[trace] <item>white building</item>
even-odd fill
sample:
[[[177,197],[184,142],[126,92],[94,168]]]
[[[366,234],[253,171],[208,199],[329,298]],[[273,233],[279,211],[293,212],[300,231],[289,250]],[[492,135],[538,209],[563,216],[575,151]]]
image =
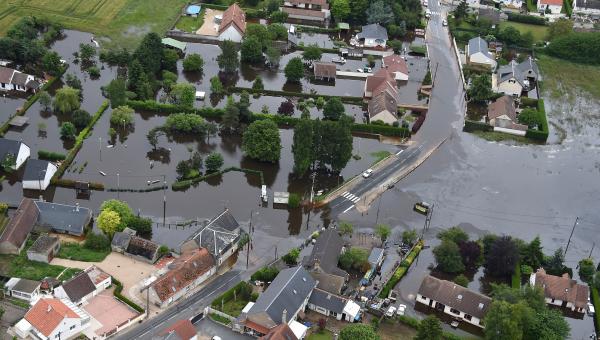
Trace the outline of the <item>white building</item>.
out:
[[[441,280],[432,276],[428,276],[424,278],[417,294],[416,301],[436,310],[447,314],[456,319],[483,328],[482,321],[492,302],[492,299],[488,297],[446,280]]]
[[[83,331],[90,325],[90,316],[82,310],[78,308],[69,301],[55,298],[41,298],[25,315],[14,327],[15,334],[22,339],[29,338],[47,340],[54,340],[59,339],[63,340],[72,338],[79,335]]]
[[[329,5],[326,0],[285,0],[282,7],[280,7],[280,10],[288,14],[288,18],[306,21],[324,22],[326,20],[330,17]]]
[[[54,290],[54,296],[57,298],[70,300],[74,304],[79,306],[100,292],[100,291],[96,289],[96,286],[87,273],[85,271],[76,275],[76,276],[65,282]]]
[[[19,169],[23,164],[30,156],[30,149],[25,143],[18,141],[2,138],[0,138],[0,161],[4,161],[8,157],[14,158],[14,165],[11,169],[15,170]]]
[[[245,33],[246,27],[246,19],[244,11],[241,9],[237,3],[233,3],[223,14],[223,17],[219,27],[218,36],[220,41],[230,40],[236,42],[241,42]]]
[[[13,91],[26,92],[30,91],[35,93],[39,89],[41,85],[40,81],[36,79],[33,75],[26,74],[13,69],[2,66],[0,66],[0,91]]]
[[[521,9],[523,5],[523,1],[521,0],[501,0],[499,1],[503,6],[508,7],[514,9]]]
[[[10,278],[5,285],[5,290],[7,295],[18,299],[27,301],[29,303],[35,303],[39,297],[40,293],[40,282],[36,281],[19,278]]]
[[[354,322],[360,319],[360,306],[350,299],[337,295],[328,292],[319,288],[315,288],[312,292],[307,305],[308,309],[312,310],[329,317],[332,317],[340,321]]]
[[[538,12],[545,13],[547,9],[548,10],[549,10],[551,14],[560,14],[562,10],[563,1],[561,0],[538,0],[537,5]]]
[[[385,49],[388,38],[387,30],[382,26],[376,23],[363,26],[361,32],[356,35],[356,37],[359,42],[361,46],[373,48],[378,47]]]
[[[494,70],[497,64],[492,54],[489,50],[488,44],[485,40],[480,37],[476,37],[469,40],[467,47],[466,53],[467,57],[467,64],[486,67]]]
[[[589,286],[580,284],[575,280],[570,279],[569,275],[566,273],[561,276],[550,275],[546,273],[544,269],[540,268],[536,272],[531,274],[530,279],[530,285],[539,287],[543,290],[546,303],[550,305],[560,307],[578,313],[585,313],[589,296]]]
[[[47,161],[35,159],[30,159],[26,164],[25,173],[24,171],[22,182],[23,189],[40,190],[45,190],[50,184],[51,179],[58,169],[53,163]]]

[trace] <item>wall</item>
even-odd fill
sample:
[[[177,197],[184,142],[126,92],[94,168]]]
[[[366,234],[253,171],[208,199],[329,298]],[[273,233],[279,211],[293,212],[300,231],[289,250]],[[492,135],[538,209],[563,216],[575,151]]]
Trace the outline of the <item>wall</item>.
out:
[[[20,146],[16,161],[16,169],[19,169],[24,162],[30,157],[30,149],[26,144],[22,143],[21,142]]]
[[[219,40],[222,41],[229,40],[237,42],[241,42],[242,38],[242,35],[237,31],[233,25],[230,25],[226,30],[219,35]]]

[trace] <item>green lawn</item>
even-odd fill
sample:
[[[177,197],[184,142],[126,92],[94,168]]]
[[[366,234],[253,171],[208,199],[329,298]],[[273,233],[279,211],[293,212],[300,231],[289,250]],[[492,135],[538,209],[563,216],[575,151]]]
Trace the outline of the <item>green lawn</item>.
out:
[[[187,2],[186,0],[171,0],[167,2],[163,0],[73,0],[1,0],[0,5],[0,35],[5,34],[9,27],[21,17],[30,15],[47,17],[62,24],[67,28],[90,32],[110,39],[102,43],[109,45],[127,47],[131,50],[137,45],[145,33],[152,31],[162,34],[169,28],[173,26],[175,18]]]
[[[204,9],[202,9],[197,18],[189,16],[182,16],[177,22],[175,26],[178,29],[186,32],[193,33],[197,31],[204,23]]]
[[[533,34],[534,42],[543,41],[547,40],[548,31],[548,27],[546,26],[528,24],[509,21],[499,23],[501,29],[506,27],[511,26],[517,29],[521,34],[521,35],[526,33],[529,31]]]
[[[316,332],[309,335],[306,339],[307,340],[332,340],[333,338],[333,336],[331,332],[327,330],[323,330],[323,332],[322,333]]]
[[[52,265],[41,262],[29,261],[26,256],[4,255],[0,255],[0,273],[6,276],[23,278],[33,280],[41,280],[46,277],[52,277],[56,278],[65,268],[61,266]]]
[[[240,297],[238,297],[237,301],[230,300],[230,301],[224,303],[222,312],[223,312],[231,316],[236,317],[240,315],[243,308],[247,305],[249,301],[245,300]],[[220,305],[219,308],[220,310]]]
[[[88,262],[102,262],[111,251],[110,249],[103,251],[98,251],[85,248],[81,245],[73,242],[63,243],[62,242],[60,250],[57,257],[61,258],[74,260]]]
[[[542,90],[549,93],[554,98],[559,98],[568,95],[579,95],[578,89],[583,90],[596,98],[600,98],[600,86],[598,86],[598,79],[600,79],[600,66],[583,65],[569,62],[544,55],[538,54],[538,62],[543,78]]]
[[[390,155],[390,152],[386,150],[380,150],[382,151],[371,152],[370,155],[375,158],[372,163],[373,164],[374,164],[382,160]]]
[[[492,131],[473,131],[472,133],[483,139],[490,141],[494,141],[498,142],[503,141],[509,141],[511,140],[521,144],[539,144],[535,140],[522,136],[518,136],[510,134],[500,132]]]

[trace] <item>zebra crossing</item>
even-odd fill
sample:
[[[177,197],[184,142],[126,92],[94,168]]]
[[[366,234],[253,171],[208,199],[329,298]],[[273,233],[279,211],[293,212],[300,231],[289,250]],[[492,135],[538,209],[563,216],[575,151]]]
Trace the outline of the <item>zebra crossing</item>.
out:
[[[342,196],[353,203],[355,203],[359,201],[360,199],[361,198],[351,193],[346,191],[346,192],[343,193]]]

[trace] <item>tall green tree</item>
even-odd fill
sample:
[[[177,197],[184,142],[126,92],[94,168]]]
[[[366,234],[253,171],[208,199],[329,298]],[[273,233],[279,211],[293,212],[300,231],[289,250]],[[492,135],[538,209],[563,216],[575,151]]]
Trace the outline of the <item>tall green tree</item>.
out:
[[[455,226],[448,229],[441,231],[437,234],[438,239],[443,240],[447,239],[457,244],[468,241],[469,237],[467,233],[463,231],[460,227],[456,226]]]
[[[183,67],[184,71],[189,72],[202,72],[203,70],[204,61],[202,57],[198,54],[193,53],[195,54],[191,54],[187,55],[183,62]]]
[[[591,258],[587,258],[580,261],[579,262],[579,269],[578,273],[580,277],[581,280],[587,283],[591,284],[593,280],[594,275],[596,271],[593,261]]]
[[[345,109],[343,103],[339,97],[332,97],[328,99],[323,109],[323,113],[324,119],[331,120],[339,120],[340,117],[345,114]]]
[[[442,271],[448,273],[458,273],[464,271],[465,267],[463,263],[459,248],[457,244],[450,240],[444,239],[439,245],[434,248],[433,253],[437,263],[437,267]]]
[[[122,127],[132,126],[134,123],[134,110],[128,106],[124,105],[126,106],[121,106],[116,108],[112,111],[110,119],[110,123],[115,126]]]
[[[544,254],[542,250],[541,241],[538,235],[523,249],[522,255],[522,259],[521,263],[528,265],[535,269],[539,268],[544,260]]]
[[[139,100],[145,100],[151,98],[153,94],[153,91],[150,83],[142,65],[136,58],[131,63],[128,70],[128,88],[133,92],[134,92]]]
[[[57,52],[53,51],[47,51],[44,55],[41,62],[43,71],[50,75],[55,77],[61,74],[63,70],[63,65],[60,57]]]
[[[40,103],[45,110],[48,110],[52,105],[52,98],[47,91],[43,91],[43,90],[38,93],[38,99]]]
[[[367,18],[367,23],[372,24],[378,23],[376,24],[386,25],[394,20],[394,15],[389,5],[382,0],[376,0],[378,1],[371,2],[365,14]]]
[[[454,12],[454,16],[459,22],[467,16],[467,12],[468,6],[466,0],[461,0],[456,8]]]
[[[382,224],[378,224],[375,229],[375,234],[381,239],[382,243],[382,244],[388,239],[391,234],[391,230],[389,226],[390,225]]]
[[[485,338],[491,340],[518,340],[523,339],[521,319],[514,315],[515,310],[511,304],[505,301],[494,301],[488,311],[485,317]]]
[[[120,217],[116,212],[108,209],[102,211],[99,215],[97,219],[97,223],[100,230],[101,230],[111,239],[115,232],[121,231],[125,228],[122,227],[123,223]]]
[[[513,239],[509,236],[503,236],[498,238],[492,243],[491,248],[485,261],[486,272],[492,276],[497,277],[508,277],[512,275],[516,265],[519,260],[519,251]]]
[[[350,5],[348,0],[334,0],[331,6],[331,13],[336,21],[338,22],[342,22],[347,19],[351,12]]]
[[[443,330],[441,326],[440,322],[438,318],[434,316],[428,316],[420,322],[417,328],[417,333],[414,339],[417,340],[439,340],[443,339]]]
[[[549,24],[548,31],[548,40],[552,40],[560,37],[565,36],[573,32],[573,21],[569,19],[565,18],[561,18]]]
[[[239,60],[237,48],[235,43],[229,40],[221,42],[221,48],[222,52],[217,58],[218,65],[221,70],[226,73],[232,73],[236,72],[239,66]]]
[[[235,103],[232,96],[227,97],[227,103],[223,114],[221,124],[221,128],[227,132],[230,132],[237,129],[239,125],[240,118],[239,109]]]
[[[313,135],[313,122],[309,119],[301,119],[294,128],[294,134],[293,138],[292,151],[294,158],[294,172],[299,175],[303,175],[310,167],[313,161],[313,149],[312,145]]]
[[[281,51],[277,48],[272,46],[268,46],[265,51],[265,55],[269,64],[274,67],[278,66],[280,62],[281,58]],[[258,80],[258,75],[257,78]]]
[[[151,32],[145,35],[138,47],[135,51],[133,57],[139,61],[146,73],[153,75],[157,75],[161,69],[162,62],[164,54],[163,53],[163,49],[162,40],[158,34],[153,32]]]
[[[248,92],[246,91],[242,91],[241,95],[240,93],[240,98],[237,104],[237,105],[239,112],[240,120],[243,122],[250,122],[252,113],[251,112],[249,108],[250,108],[250,96]]]
[[[163,48],[163,55],[161,61],[161,70],[166,70],[172,72],[177,72],[177,63],[180,57],[179,56],[178,52],[172,49],[165,48],[164,50]]]
[[[298,57],[293,57],[288,63],[285,67],[284,72],[286,77],[289,82],[299,82],[304,75],[304,66],[301,59]]]
[[[244,62],[254,64],[260,63],[263,59],[262,50],[262,46],[261,42],[255,36],[250,36],[245,38],[242,42],[240,49],[241,55],[241,60]]]
[[[350,12],[349,18],[353,24],[362,24],[366,22],[366,17],[365,13],[369,7],[369,0],[349,0]]]
[[[125,105],[127,100],[127,93],[126,95],[127,88],[125,80],[119,77],[115,78],[117,79],[112,80],[106,88],[106,92],[111,104],[111,108],[115,109],[114,108]]]
[[[82,44],[84,43],[80,44],[79,57],[81,59],[82,63],[90,63],[95,56],[96,55],[96,51],[94,47],[88,44]]]
[[[80,91],[76,89],[66,86],[65,86],[60,89],[56,91],[53,105],[55,110],[62,113],[68,113],[72,112],[80,107]]]
[[[471,100],[478,102],[482,102],[487,100],[491,98],[493,94],[491,87],[491,76],[487,74],[482,74],[474,77],[471,86],[468,91],[468,94]]]
[[[545,268],[549,274],[560,276],[564,273],[564,252],[561,246],[546,260],[546,266]]]
[[[208,173],[219,171],[220,169],[223,165],[224,161],[223,162],[223,157],[220,153],[214,152],[212,152],[212,153],[208,155],[205,161],[205,165]]]
[[[310,45],[305,47],[301,58],[309,62],[316,61],[320,60],[322,56],[322,52],[320,48],[315,44]]]
[[[343,328],[340,332],[339,340],[357,340],[359,339],[380,340],[379,336],[376,332],[373,327],[367,324],[354,323],[348,325]]]
[[[60,132],[61,138],[69,140],[75,139],[76,133],[76,128],[74,124],[70,122],[63,122],[60,128]]]
[[[187,83],[178,83],[174,85],[173,84],[170,94],[169,93],[170,100],[172,104],[187,108],[192,108],[195,101],[195,94],[196,90],[193,84]]]
[[[265,162],[276,162],[280,159],[281,143],[278,126],[271,120],[258,120],[249,125],[243,135],[242,145],[242,149],[248,157]]]

